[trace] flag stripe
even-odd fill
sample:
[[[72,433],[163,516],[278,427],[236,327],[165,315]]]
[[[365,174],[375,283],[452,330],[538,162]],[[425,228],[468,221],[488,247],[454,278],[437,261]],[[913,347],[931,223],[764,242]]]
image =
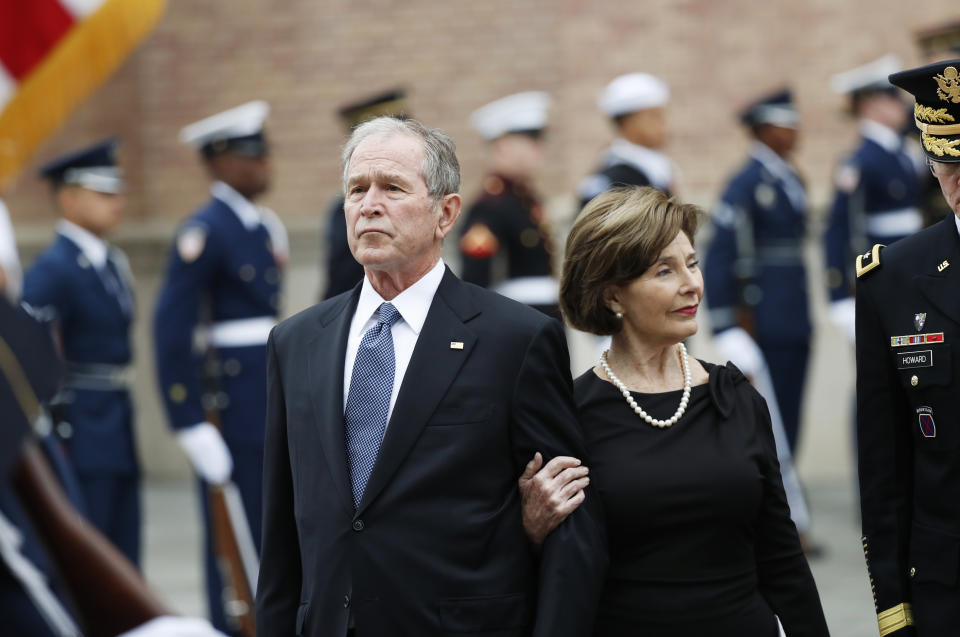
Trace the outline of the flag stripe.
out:
[[[104,0],[59,0],[66,10],[76,18],[80,19],[96,11]]]
[[[16,83],[12,76],[8,73],[4,67],[0,63],[0,113],[6,104],[13,96],[16,90]]]
[[[165,0],[105,0],[97,11],[78,23],[26,78],[20,82],[16,93],[0,112],[0,189],[13,178],[37,146],[56,130],[73,109],[91,94],[127,57],[153,27],[161,15],[165,4]]]
[[[52,49],[74,24],[74,19],[57,0],[0,0],[0,62],[16,80],[22,80]]]

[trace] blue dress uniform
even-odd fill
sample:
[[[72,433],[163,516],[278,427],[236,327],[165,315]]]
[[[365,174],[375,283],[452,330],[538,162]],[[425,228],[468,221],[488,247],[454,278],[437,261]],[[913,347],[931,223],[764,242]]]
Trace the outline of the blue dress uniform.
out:
[[[59,397],[57,432],[65,439],[66,449],[79,481],[84,511],[89,520],[135,564],[139,564],[141,541],[140,481],[133,426],[134,411],[129,388],[132,353],[130,331],[134,316],[133,279],[124,253],[77,225],[61,219],[54,244],[41,253],[24,277],[23,300],[36,314],[53,325],[68,370]],[[110,140],[55,161],[43,168],[43,175],[57,184],[72,184],[109,193],[119,192],[123,185],[113,161],[115,141]]]
[[[154,316],[154,339],[158,381],[170,424],[178,432],[205,422],[217,422],[233,461],[232,479],[240,493],[256,549],[260,547],[262,499],[262,462],[266,405],[266,341],[279,313],[282,274],[287,260],[287,237],[282,224],[273,212],[252,203],[227,184],[216,180],[211,187],[212,199],[179,228],[169,260]],[[210,616],[215,628],[229,630],[223,607],[223,589],[214,553],[206,497],[206,484],[201,480],[200,489],[205,523],[206,577]],[[201,140],[202,150],[215,143],[226,148],[235,143],[245,145],[246,151],[266,153],[266,142],[259,128],[267,113],[261,111],[256,133],[235,138],[228,137],[234,108],[223,119],[227,136]]]
[[[888,245],[923,228],[923,216],[920,208],[923,191],[923,186],[917,162],[905,147],[900,133],[875,122],[864,120],[861,124],[861,142],[855,152],[841,164],[836,176],[836,191],[829,215],[828,225],[824,238],[830,301],[836,301],[850,296],[853,283],[851,264],[856,256],[869,250],[876,242]]]
[[[328,282],[322,299],[328,299],[353,288],[364,277],[364,269],[354,258],[349,248],[343,207],[345,202],[343,196],[338,196],[331,204],[326,215],[327,227],[323,237],[326,244],[326,266]],[[404,117],[410,115],[404,90],[397,88],[346,105],[340,108],[338,113],[348,133],[367,120],[382,116]]]
[[[766,145],[756,141],[751,146],[750,158],[730,181],[712,216],[713,238],[708,248],[704,264],[705,295],[713,331],[717,334],[740,325],[752,336],[761,350],[769,368],[790,448],[796,448],[812,331],[807,290],[807,276],[803,258],[803,248],[807,219],[807,202],[803,183],[793,168]],[[796,116],[789,93],[782,92],[758,103],[742,114],[743,123],[752,124],[755,117],[790,116],[794,127]]]
[[[616,186],[652,186],[670,195],[673,186],[675,169],[670,159],[659,150],[638,144],[621,136],[615,139],[605,153],[600,165],[594,173],[582,180],[578,188],[581,209],[594,197]],[[669,88],[661,79],[645,73],[629,73],[616,78],[608,84],[598,98],[598,107],[623,134],[620,124],[621,120],[643,110],[663,108],[669,100]]]
[[[955,634],[960,623],[960,449],[960,349],[960,219],[953,215],[886,248],[879,244],[857,258],[856,301],[857,393],[860,493],[864,551],[871,580],[881,635],[930,637]],[[950,60],[890,75],[891,82],[916,96],[915,117],[928,158],[940,163],[937,170],[951,171],[954,185],[960,180],[960,60]],[[954,200],[955,214],[960,208]]]

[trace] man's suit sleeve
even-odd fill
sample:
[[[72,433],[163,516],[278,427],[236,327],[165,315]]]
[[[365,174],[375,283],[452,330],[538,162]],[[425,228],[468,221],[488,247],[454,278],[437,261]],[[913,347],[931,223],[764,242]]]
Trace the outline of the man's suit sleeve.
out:
[[[270,336],[267,347],[267,404],[263,486],[263,517],[261,563],[257,589],[256,610],[257,636],[262,637],[295,635],[296,617],[300,599],[301,575],[301,559],[294,515],[294,496],[288,443],[284,389],[277,357],[274,330]]]
[[[548,536],[541,553],[537,610],[534,637],[582,636],[591,634],[608,561],[602,511],[598,495],[588,486],[585,502]],[[561,324],[551,319],[531,341],[519,375],[513,399],[513,452],[518,475],[536,451],[540,451],[546,460],[558,455],[567,455],[585,459],[585,445],[573,398],[567,346]]]
[[[911,635],[912,614],[909,582],[907,576],[907,541],[909,537],[912,484],[912,441],[906,423],[906,397],[888,354],[889,340],[883,331],[872,294],[871,284],[881,283],[875,278],[857,280],[856,308],[857,434],[863,535],[862,540],[881,634]]]

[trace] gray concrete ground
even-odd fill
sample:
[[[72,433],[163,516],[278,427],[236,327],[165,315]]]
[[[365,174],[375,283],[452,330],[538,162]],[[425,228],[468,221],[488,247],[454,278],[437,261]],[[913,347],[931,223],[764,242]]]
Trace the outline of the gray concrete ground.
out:
[[[832,635],[836,637],[876,637],[877,633],[872,600],[861,549],[853,486],[849,483],[833,481],[808,485],[808,496],[814,518],[813,539],[825,548],[825,555],[811,563]],[[200,557],[199,513],[193,482],[154,481],[147,484],[145,490],[146,533],[145,568],[146,577],[172,609],[181,614],[196,615],[205,613]]]

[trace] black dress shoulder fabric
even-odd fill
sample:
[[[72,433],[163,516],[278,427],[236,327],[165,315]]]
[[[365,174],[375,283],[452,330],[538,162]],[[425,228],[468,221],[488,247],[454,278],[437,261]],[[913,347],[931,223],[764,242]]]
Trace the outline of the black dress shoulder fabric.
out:
[[[790,637],[823,637],[828,633],[816,587],[802,551],[784,496],[769,417],[764,401],[732,363],[724,367],[704,363],[710,382],[694,387],[684,416],[670,428],[653,427],[634,414],[618,390],[591,370],[575,380],[575,397],[581,414],[591,466],[591,481],[605,508],[609,543],[610,565],[594,634],[598,637],[640,635],[647,637],[776,637],[776,614]],[[678,407],[681,391],[654,394],[633,393],[635,399],[653,418],[668,419]]]

